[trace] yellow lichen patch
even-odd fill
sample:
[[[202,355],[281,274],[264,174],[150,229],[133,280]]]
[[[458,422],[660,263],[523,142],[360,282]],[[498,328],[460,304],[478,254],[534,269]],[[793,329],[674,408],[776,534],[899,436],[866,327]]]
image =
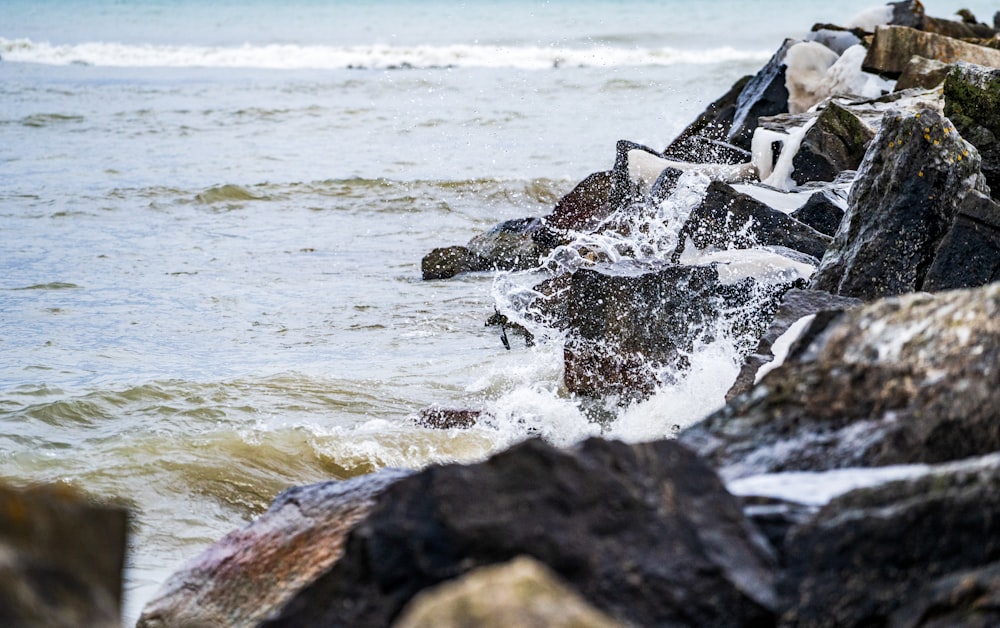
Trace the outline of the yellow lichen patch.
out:
[[[918,176],[921,177],[925,176],[922,170],[918,172]]]

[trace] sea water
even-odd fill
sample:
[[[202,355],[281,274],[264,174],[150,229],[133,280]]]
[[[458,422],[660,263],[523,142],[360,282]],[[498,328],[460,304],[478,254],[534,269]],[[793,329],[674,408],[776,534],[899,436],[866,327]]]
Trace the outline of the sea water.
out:
[[[129,624],[166,576],[214,540],[253,519],[286,486],[361,475],[386,466],[418,468],[433,463],[477,460],[533,434],[564,446],[596,433],[631,441],[666,437],[720,405],[737,368],[734,349],[723,342],[699,348],[688,373],[643,403],[615,408],[613,421],[591,423],[562,385],[559,334],[528,347],[513,337],[509,352],[484,320],[525,283],[516,277],[482,272],[445,281],[421,281],[420,258],[434,247],[460,243],[505,219],[543,215],[586,174],[611,167],[619,138],[662,149],[706,105],[765,62],[786,36],[801,37],[814,22],[844,22],[873,3],[867,0],[806,4],[792,0],[736,1],[377,1],[4,0],[0,19],[0,479],[18,485],[57,481],[129,507],[133,516],[127,571],[125,619]],[[487,410],[491,418],[470,430],[430,430],[415,424],[419,410],[434,405]],[[925,2],[929,13],[944,17],[959,3]],[[990,2],[960,3],[990,22]]]

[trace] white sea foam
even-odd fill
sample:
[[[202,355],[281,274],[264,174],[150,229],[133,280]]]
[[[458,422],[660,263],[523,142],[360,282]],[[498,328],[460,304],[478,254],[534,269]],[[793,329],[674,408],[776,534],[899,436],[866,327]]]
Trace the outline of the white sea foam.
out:
[[[893,7],[887,4],[868,9],[860,13],[850,20],[846,25],[847,29],[859,28],[869,32],[873,32],[876,26],[889,24],[893,18]]]
[[[760,382],[765,375],[783,364],[793,344],[802,334],[815,317],[815,313],[801,318],[797,320],[780,336],[772,343],[771,352],[774,355],[772,361],[762,365],[758,370],[755,379],[755,384]]]
[[[930,472],[931,467],[921,464],[869,468],[849,468],[818,472],[790,472],[756,475],[729,481],[726,486],[732,494],[743,496],[768,496],[806,505],[819,506],[824,505],[834,498],[855,489],[873,487],[892,481],[919,477]]]
[[[388,45],[344,46],[278,44],[228,47],[134,44],[110,42],[90,42],[68,45],[0,37],[0,56],[4,61],[58,65],[81,64],[118,67],[201,67],[277,69],[412,68],[463,67],[541,69],[561,67],[665,66],[681,64],[708,64],[741,61],[762,61],[768,59],[768,52],[739,50],[729,46],[698,50],[684,50],[672,48],[564,47],[464,45],[443,45],[392,46]]]

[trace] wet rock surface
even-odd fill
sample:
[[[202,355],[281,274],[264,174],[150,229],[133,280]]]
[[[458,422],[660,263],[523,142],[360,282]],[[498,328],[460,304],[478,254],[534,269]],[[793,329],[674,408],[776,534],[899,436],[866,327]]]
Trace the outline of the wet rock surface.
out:
[[[366,520],[352,532],[343,558],[263,626],[341,625],[388,626],[418,592],[484,565],[505,562],[522,554],[545,564],[596,607],[620,621],[634,625],[713,626],[767,625],[773,621],[773,560],[765,542],[745,520],[737,500],[727,493],[713,472],[686,449],[670,441],[635,445],[592,439],[571,450],[558,450],[539,441],[528,441],[477,465],[432,467],[392,485]]]
[[[800,146],[793,159],[793,169],[792,178],[800,185],[810,181],[834,181],[843,170],[856,170],[863,159],[868,146],[876,133],[855,115],[835,102],[830,102],[823,110],[812,127],[805,133]]]
[[[827,322],[812,341],[794,349],[783,365],[766,375],[757,388],[685,432],[679,437],[731,477],[786,470],[809,470],[955,460],[1000,449],[1000,426],[995,420],[996,390],[1000,389],[1000,372],[994,366],[1000,358],[1000,327],[995,319],[1000,309],[1000,284],[983,288],[887,299],[849,311]]]
[[[987,184],[995,197],[1000,193],[1000,129],[1000,69],[983,67],[962,62],[953,67],[948,74],[944,86],[944,113],[954,124],[959,133],[976,148],[982,158],[981,168]]]
[[[390,486],[408,475],[406,471],[384,470],[370,475],[344,481],[334,481],[289,489],[277,497],[267,512],[245,528],[231,533],[211,546],[173,575],[144,609],[137,625],[141,628],[160,628],[202,626],[256,626],[316,579],[341,557],[348,532],[369,513],[380,494]]]

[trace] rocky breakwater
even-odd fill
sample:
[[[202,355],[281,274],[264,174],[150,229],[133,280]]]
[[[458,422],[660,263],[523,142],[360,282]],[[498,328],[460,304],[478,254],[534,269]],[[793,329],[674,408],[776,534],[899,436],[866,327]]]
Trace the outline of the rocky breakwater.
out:
[[[672,439],[634,445],[595,438],[565,450],[531,439],[478,464],[437,466],[297,489],[282,496],[260,520],[222,540],[173,577],[146,610],[139,625],[389,626],[464,625],[489,615],[559,625],[544,609],[557,605],[585,625],[694,626],[995,626],[1000,563],[1000,313],[1000,207],[994,199],[997,69],[967,62],[959,42],[979,50],[993,30],[964,15],[965,30],[925,15],[919,2],[897,2],[861,16],[843,28],[819,25],[805,41],[786,40],[763,71],[739,82],[663,151],[619,141],[612,167],[586,178],[546,215],[505,223],[463,247],[433,251],[424,261],[425,279],[482,269],[505,269],[516,296],[499,302],[495,320],[536,332],[537,343],[562,342],[567,396],[633,402],[685,376],[687,360],[700,345],[726,341],[744,366],[726,405]],[[910,30],[936,44],[892,53],[884,64],[872,50]],[[894,76],[912,66],[933,67],[919,86],[895,90]],[[440,424],[454,430],[476,421],[473,413],[443,415]],[[910,63],[914,49],[932,63]]]

